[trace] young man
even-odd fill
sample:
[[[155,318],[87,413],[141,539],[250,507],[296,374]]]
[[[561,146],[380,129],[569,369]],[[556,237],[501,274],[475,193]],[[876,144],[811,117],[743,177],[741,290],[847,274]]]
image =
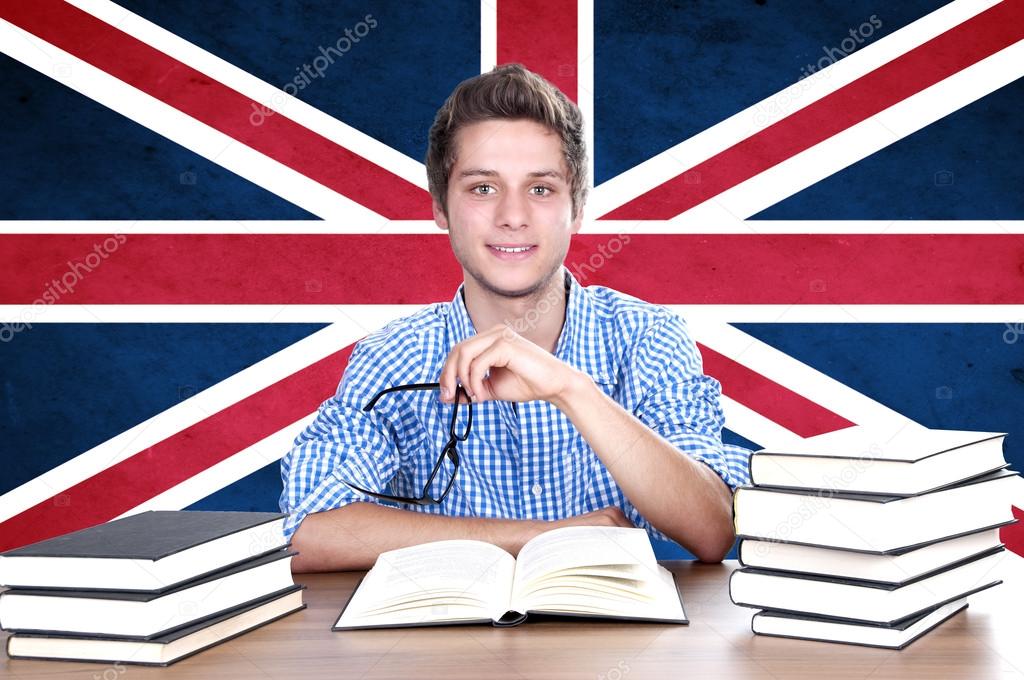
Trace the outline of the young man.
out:
[[[435,220],[448,235],[465,277],[452,302],[431,305],[374,333],[356,345],[340,385],[282,462],[282,510],[291,514],[285,527],[300,554],[293,563],[297,571],[365,569],[384,551],[434,540],[465,538],[489,541],[515,554],[525,542],[542,531],[573,524],[643,527],[654,537],[674,539],[703,561],[721,561],[733,543],[731,489],[747,480],[747,451],[721,442],[720,383],[702,373],[701,359],[682,319],[663,308],[601,286],[582,287],[563,265],[572,235],[579,232],[587,189],[587,164],[580,110],[549,82],[514,63],[460,83],[438,113],[430,133],[427,167]],[[440,499],[438,504],[385,503],[372,494]],[[422,387],[387,393],[365,410],[374,395],[387,388],[418,384]],[[447,455],[433,480],[434,465],[455,446],[458,470]]]

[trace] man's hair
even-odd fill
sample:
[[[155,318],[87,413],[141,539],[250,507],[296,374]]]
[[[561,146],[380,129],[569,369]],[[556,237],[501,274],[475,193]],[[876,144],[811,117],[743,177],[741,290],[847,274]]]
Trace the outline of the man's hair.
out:
[[[458,85],[439,110],[430,131],[426,163],[430,193],[448,215],[447,193],[451,170],[455,162],[455,135],[462,127],[482,121],[500,119],[531,120],[545,125],[560,136],[564,158],[568,167],[573,219],[582,211],[588,191],[587,153],[584,135],[582,115],[578,107],[550,82],[517,62],[495,67],[492,71],[466,80]]]

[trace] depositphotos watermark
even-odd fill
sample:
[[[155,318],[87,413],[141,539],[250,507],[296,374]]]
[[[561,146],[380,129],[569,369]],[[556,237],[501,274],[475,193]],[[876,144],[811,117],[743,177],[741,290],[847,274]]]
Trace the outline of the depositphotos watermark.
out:
[[[115,680],[127,672],[127,668],[122,662],[116,662],[102,671],[102,673],[93,673],[91,677],[95,680]]]
[[[32,302],[28,309],[24,310],[17,321],[0,323],[0,342],[10,342],[20,331],[32,329],[32,322],[41,312],[43,308],[57,303],[63,296],[72,294],[80,282],[97,268],[111,255],[128,240],[124,234],[114,234],[98,244],[94,244],[93,249],[79,260],[67,261],[65,270],[59,278],[52,279],[39,297]]]
[[[343,35],[332,44],[325,46],[318,46],[319,54],[308,63],[294,69],[298,74],[280,88],[284,93],[293,97],[306,88],[315,80],[324,76],[329,67],[348,52],[378,25],[377,19],[372,14],[368,14],[352,28],[346,28]],[[249,123],[255,127],[262,125],[266,119],[274,115],[285,102],[284,95],[278,91],[271,100],[270,106],[260,105],[255,102],[251,103],[252,111],[249,117]]]
[[[589,258],[583,263],[575,263],[572,267],[572,272],[581,284],[585,283],[589,277],[605,266],[607,262],[615,257],[632,240],[628,234],[619,234],[614,236],[605,243],[599,244],[596,252],[591,254]],[[564,293],[560,289],[549,291],[532,307],[520,318],[513,320],[505,319],[505,326],[509,332],[514,332],[520,335],[535,327],[542,316],[550,312],[557,304]]]
[[[1005,344],[1011,345],[1015,344],[1024,334],[1024,321],[1020,321],[1015,323],[1005,323],[1006,330],[1002,333],[1002,338]]]
[[[597,680],[622,680],[631,670],[630,666],[624,661],[619,661],[617,665],[608,669],[606,672],[598,674]]]
[[[875,442],[858,458],[850,459],[837,476],[829,474],[822,475],[820,488],[809,494],[803,496],[798,506],[785,518],[781,519],[770,534],[758,540],[756,551],[758,555],[764,556],[770,549],[770,544],[787,541],[792,533],[820,512],[828,510],[835,495],[849,489],[859,477],[867,471],[882,454],[882,448]]]
[[[814,63],[809,63],[802,69],[796,85],[789,87],[761,103],[755,109],[754,120],[758,126],[763,126],[780,114],[789,112],[791,107],[803,106],[800,97],[812,85],[806,78],[830,66],[851,53],[871,38],[877,30],[883,26],[883,22],[874,14],[859,26],[849,30],[849,36],[841,40],[838,46],[822,46],[823,56]]]
[[[849,55],[873,36],[875,32],[883,26],[882,21],[873,13],[867,21],[863,22],[860,26],[849,30],[849,37],[844,38],[836,47],[821,46],[825,56],[821,57],[813,64],[808,64],[801,72],[804,78],[835,63],[844,57]]]

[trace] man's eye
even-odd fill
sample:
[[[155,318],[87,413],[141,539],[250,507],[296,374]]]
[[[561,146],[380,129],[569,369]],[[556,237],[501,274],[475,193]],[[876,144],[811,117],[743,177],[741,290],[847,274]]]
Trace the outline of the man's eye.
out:
[[[553,190],[549,187],[543,186],[536,186],[531,188],[535,191],[535,195],[540,196],[545,196],[549,195]]]
[[[481,195],[488,195],[493,193],[494,189],[489,185],[478,185],[470,190]],[[487,190],[485,191],[477,191],[479,190]]]

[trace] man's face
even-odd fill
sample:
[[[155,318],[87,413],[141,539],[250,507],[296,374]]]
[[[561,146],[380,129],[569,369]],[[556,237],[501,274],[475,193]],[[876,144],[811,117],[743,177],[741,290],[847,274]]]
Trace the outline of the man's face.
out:
[[[454,253],[468,281],[472,279],[484,289],[504,297],[524,297],[543,289],[564,262],[571,236],[579,230],[583,211],[573,220],[569,180],[559,136],[542,124],[524,120],[494,120],[476,123],[460,129],[455,138],[456,160],[449,179],[447,217],[435,201],[434,216],[439,227],[448,231]]]

